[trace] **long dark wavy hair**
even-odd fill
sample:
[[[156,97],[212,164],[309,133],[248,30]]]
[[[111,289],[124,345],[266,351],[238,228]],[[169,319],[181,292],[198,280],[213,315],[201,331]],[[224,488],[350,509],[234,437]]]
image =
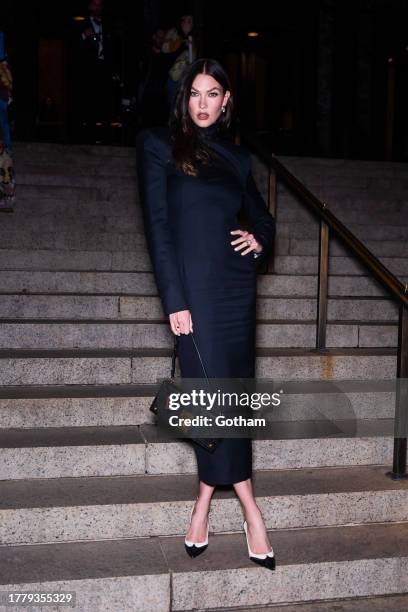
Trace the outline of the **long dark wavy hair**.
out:
[[[205,74],[214,78],[223,89],[223,96],[227,90],[231,92],[230,80],[225,70],[217,60],[208,58],[201,58],[196,60],[187,68],[182,77],[176,94],[175,103],[169,119],[170,139],[173,159],[177,168],[189,175],[196,176],[198,162],[208,164],[216,155],[199,135],[199,130],[189,114],[188,106],[193,81],[198,74]],[[226,133],[231,124],[233,107],[232,96],[231,94],[225,106],[225,110],[217,120],[217,126],[220,133]]]

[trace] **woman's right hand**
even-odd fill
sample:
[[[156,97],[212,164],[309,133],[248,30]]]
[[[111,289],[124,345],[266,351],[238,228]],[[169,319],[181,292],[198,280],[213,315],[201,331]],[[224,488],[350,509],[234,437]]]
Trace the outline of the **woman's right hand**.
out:
[[[176,335],[180,336],[182,334],[188,334],[193,331],[193,327],[191,315],[190,310],[182,310],[169,315],[170,324],[172,332]]]

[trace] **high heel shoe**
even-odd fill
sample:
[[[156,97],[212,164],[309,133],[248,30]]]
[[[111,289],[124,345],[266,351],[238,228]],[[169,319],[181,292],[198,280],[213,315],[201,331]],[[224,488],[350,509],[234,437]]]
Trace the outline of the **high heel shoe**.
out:
[[[271,570],[275,570],[276,562],[274,555],[273,549],[267,553],[259,553],[257,554],[252,552],[249,545],[247,527],[247,523],[248,522],[244,521],[244,529],[246,536],[249,557],[252,561],[266,568]]]
[[[208,546],[209,521],[207,518],[207,531],[206,538],[204,542],[196,542],[189,540],[185,539],[185,548],[190,557],[196,557],[206,550]],[[192,517],[194,509],[193,505],[190,516],[190,522]]]

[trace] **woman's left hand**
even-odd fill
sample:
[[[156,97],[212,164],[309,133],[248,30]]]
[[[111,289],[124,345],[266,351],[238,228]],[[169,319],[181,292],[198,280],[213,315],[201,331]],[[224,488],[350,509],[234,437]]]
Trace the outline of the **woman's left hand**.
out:
[[[237,229],[230,232],[232,234],[238,234],[241,236],[230,243],[233,245],[237,245],[234,250],[237,251],[247,247],[240,255],[245,255],[253,251],[260,253],[263,249],[262,245],[260,245],[255,238],[254,235],[244,230]]]

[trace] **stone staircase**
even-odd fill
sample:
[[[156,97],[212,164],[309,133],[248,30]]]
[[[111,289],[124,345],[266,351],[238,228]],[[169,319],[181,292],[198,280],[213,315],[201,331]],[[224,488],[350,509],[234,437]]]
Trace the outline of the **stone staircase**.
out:
[[[385,475],[392,465],[394,397],[389,391],[370,393],[358,389],[358,381],[379,381],[395,377],[398,309],[376,281],[334,240],[330,259],[328,351],[320,354],[313,350],[315,335],[318,230],[316,222],[284,188],[278,187],[276,273],[258,276],[257,377],[295,381],[356,381],[345,411],[334,406],[329,419],[319,419],[314,399],[295,394],[284,413],[275,412],[273,434],[254,440],[254,487],[278,561],[275,573],[257,567],[248,559],[240,505],[231,486],[216,488],[211,508],[209,550],[194,560],[185,555],[183,541],[197,488],[195,456],[188,443],[161,438],[148,411],[157,378],[169,375],[172,336],[161,308],[146,249],[136,187],[134,149],[17,143],[15,153],[19,187],[15,213],[0,215],[0,535],[0,591],[75,591],[77,611],[260,610],[309,612],[406,610],[408,606],[408,481],[394,481]],[[403,282],[408,282],[408,178],[405,165],[356,161],[280,158],[323,199]],[[265,168],[253,161],[260,190],[265,190]],[[55,610],[51,605],[34,609]]]

